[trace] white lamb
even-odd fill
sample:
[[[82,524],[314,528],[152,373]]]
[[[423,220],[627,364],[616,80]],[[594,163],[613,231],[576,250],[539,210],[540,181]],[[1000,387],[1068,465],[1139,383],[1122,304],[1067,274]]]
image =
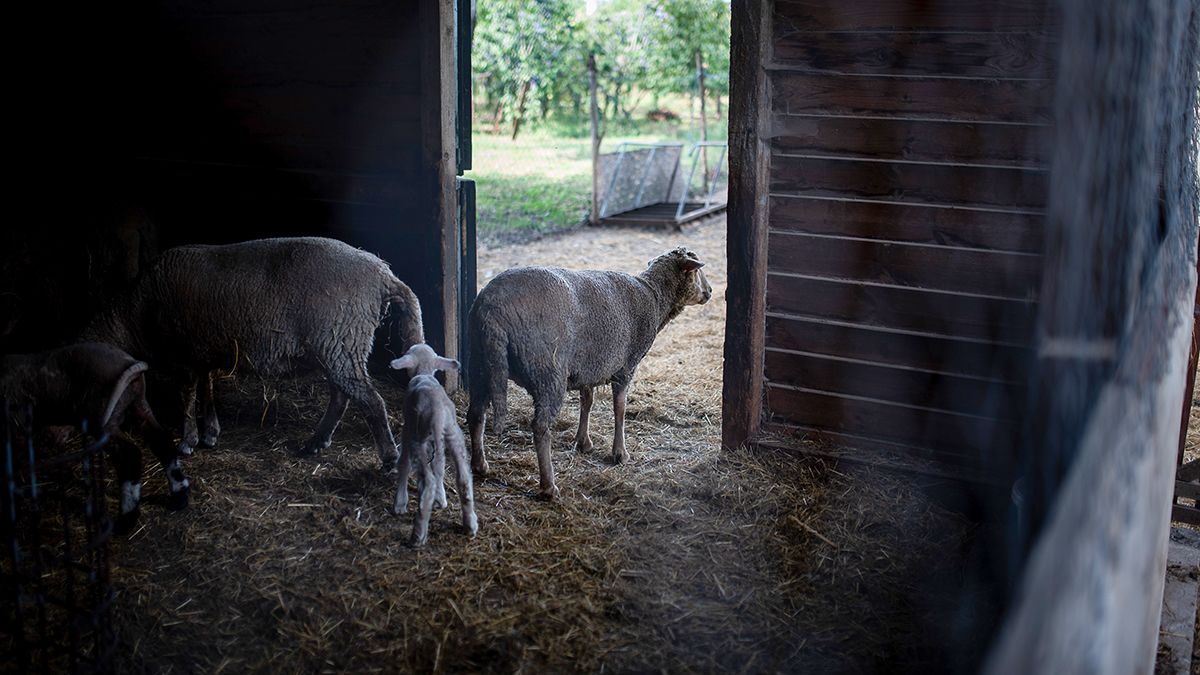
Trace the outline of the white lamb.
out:
[[[472,474],[467,459],[463,434],[457,423],[455,406],[433,374],[438,370],[459,372],[459,361],[440,356],[426,344],[420,343],[412,346],[403,356],[390,362],[392,368],[408,371],[411,376],[403,406],[404,425],[402,432],[400,466],[400,481],[395,498],[393,509],[396,514],[408,512],[408,477],[414,460],[417,466],[418,490],[418,506],[410,541],[412,546],[421,546],[427,542],[429,520],[434,503],[443,508],[447,505],[444,484],[446,448],[451,449],[456,467],[457,484],[463,512],[463,526],[471,537],[479,530],[474,508]]]

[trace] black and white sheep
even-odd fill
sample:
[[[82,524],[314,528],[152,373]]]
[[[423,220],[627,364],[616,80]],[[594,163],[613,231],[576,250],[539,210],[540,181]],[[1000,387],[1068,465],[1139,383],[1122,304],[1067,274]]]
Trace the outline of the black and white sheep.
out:
[[[625,458],[624,418],[626,398],[637,368],[660,330],[688,305],[707,303],[712,289],[700,269],[704,264],[693,252],[681,247],[655,258],[638,276],[610,271],[571,271],[559,268],[531,267],[511,269],[498,275],[480,292],[469,314],[470,394],[467,420],[471,437],[473,468],[482,475],[488,471],[482,437],[487,405],[491,404],[494,416],[493,427],[499,433],[506,413],[507,380],[511,379],[531,394],[534,404],[533,434],[539,465],[542,496],[553,499],[557,494],[550,452],[550,426],[563,404],[568,388],[580,391],[581,413],[575,447],[583,452],[593,447],[587,431],[594,386],[612,383],[615,429],[612,451],[615,463]]]
[[[337,240],[307,237],[267,239],[218,246],[194,245],[168,249],[129,294],[92,322],[83,338],[111,343],[159,368],[177,371],[185,383],[185,420],[180,450],[187,455],[199,441],[194,412],[196,384],[203,378],[202,403],[206,440],[215,443],[217,432],[209,375],[213,370],[250,370],[270,377],[315,369],[326,376],[331,400],[314,434],[301,449],[311,454],[328,447],[334,431],[351,399],[365,407],[369,424],[384,469],[390,469],[398,456],[383,402],[368,375],[367,362],[383,312],[390,302],[399,310],[404,347],[424,341],[420,307],[416,296],[378,257]]]
[[[118,532],[128,530],[137,519],[141,488],[142,460],[141,449],[125,432],[132,428],[144,436],[155,456],[164,467],[169,486],[168,508],[181,509],[187,505],[190,488],[179,462],[172,438],[157,422],[145,398],[145,373],[148,369],[147,364],[110,345],[98,343],[81,343],[36,354],[3,356],[0,360],[0,398],[17,406],[31,405],[35,431],[58,426],[75,426],[97,437],[107,431],[110,440],[107,448],[113,459],[121,489],[121,513],[117,521]]]
[[[436,370],[459,372],[459,361],[440,356],[424,343],[410,348],[405,355],[391,362],[391,368],[408,371],[411,376],[403,405],[404,426],[402,430],[400,467],[400,481],[392,508],[396,514],[408,512],[408,477],[412,464],[416,464],[419,498],[411,538],[412,546],[420,546],[426,543],[431,510],[435,502],[443,509],[447,504],[444,482],[446,452],[448,448],[454,458],[464,529],[472,536],[476,534],[478,527],[474,506],[472,477],[467,459],[464,438],[457,422],[455,406],[435,377]]]

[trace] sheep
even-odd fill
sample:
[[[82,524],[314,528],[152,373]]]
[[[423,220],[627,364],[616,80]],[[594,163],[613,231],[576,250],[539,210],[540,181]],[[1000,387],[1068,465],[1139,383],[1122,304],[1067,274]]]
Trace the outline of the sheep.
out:
[[[145,376],[149,365],[110,345],[97,343],[81,343],[35,354],[3,356],[0,360],[0,397],[17,406],[32,405],[35,430],[56,426],[75,426],[96,436],[104,432],[109,434],[108,450],[112,456],[122,493],[120,511],[116,524],[117,532],[129,531],[138,518],[141,487],[142,461],[141,450],[123,430],[128,427],[140,428],[155,456],[164,467],[169,487],[168,509],[177,510],[187,507],[191,485],[180,465],[172,438],[158,423],[145,399]]]
[[[459,361],[440,356],[426,344],[417,344],[410,348],[405,355],[390,362],[391,369],[407,370],[411,377],[403,404],[403,420],[400,466],[400,480],[392,510],[398,514],[408,512],[408,474],[414,461],[417,465],[419,500],[410,542],[414,547],[426,544],[431,507],[436,503],[441,509],[447,506],[444,482],[446,448],[450,449],[455,462],[458,488],[463,514],[463,526],[471,537],[479,530],[474,507],[472,476],[467,461],[464,438],[457,422],[455,406],[433,374],[438,370],[459,372]]]
[[[327,377],[330,400],[313,436],[301,445],[301,452],[312,455],[328,447],[335,429],[351,400],[364,406],[383,469],[390,472],[398,457],[385,406],[368,376],[367,363],[382,312],[390,302],[400,314],[403,346],[424,342],[420,305],[415,295],[378,257],[333,239],[306,237],[265,239],[225,245],[189,245],[168,250],[127,295],[91,322],[83,339],[108,342],[159,368],[174,368],[184,381],[185,422],[179,452],[189,455],[199,440],[193,411],[197,381],[205,377],[201,393],[206,443],[215,443],[219,429],[213,409],[210,374],[217,369],[252,370],[268,377],[308,370],[318,370]]]
[[[681,246],[656,258],[637,276],[611,271],[571,271],[559,268],[531,267],[510,269],[496,276],[479,294],[469,314],[469,406],[467,418],[471,440],[473,469],[482,476],[488,471],[482,436],[488,403],[494,413],[493,428],[499,434],[506,412],[507,379],[511,379],[531,394],[534,403],[533,436],[539,464],[541,497],[553,499],[558,495],[550,454],[550,425],[563,405],[568,388],[580,391],[581,411],[575,447],[582,452],[592,448],[587,426],[595,386],[612,383],[615,426],[612,454],[615,464],[625,460],[624,414],[628,392],[638,366],[661,329],[688,305],[707,303],[713,291],[700,269],[704,264],[694,253]]]

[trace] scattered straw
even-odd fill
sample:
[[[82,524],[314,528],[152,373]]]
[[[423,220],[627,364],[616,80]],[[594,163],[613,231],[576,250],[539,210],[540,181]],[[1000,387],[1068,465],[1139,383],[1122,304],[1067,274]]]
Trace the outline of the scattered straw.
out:
[[[146,480],[145,527],[115,546],[116,617],[125,646],[122,670],[431,672],[685,671],[846,671],[919,663],[939,647],[921,639],[931,608],[952,611],[922,580],[933,576],[953,586],[970,531],[965,524],[941,511],[902,480],[866,471],[834,472],[822,463],[779,452],[723,453],[718,449],[725,274],[722,221],[685,233],[591,230],[481,253],[481,281],[518,262],[638,270],[653,256],[683,243],[703,256],[715,296],[707,306],[690,309],[666,329],[641,367],[628,407],[629,461],[611,464],[611,394],[598,390],[592,421],[594,451],[582,455],[571,450],[579,399],[573,394],[553,428],[560,501],[540,502],[527,394],[511,389],[509,424],[499,439],[487,436],[492,475],[475,483],[480,534],[472,540],[462,534],[451,480],[449,510],[434,512],[427,549],[407,548],[411,519],[389,514],[396,477],[381,475],[361,411],[351,408],[327,451],[318,459],[296,457],[287,447],[311,433],[325,408],[325,385],[315,378],[266,383],[244,374],[220,382],[221,446],[199,452],[185,464],[194,484],[190,509],[174,515],[160,507],[165,484],[160,470]],[[385,382],[380,386],[395,419],[401,392]]]

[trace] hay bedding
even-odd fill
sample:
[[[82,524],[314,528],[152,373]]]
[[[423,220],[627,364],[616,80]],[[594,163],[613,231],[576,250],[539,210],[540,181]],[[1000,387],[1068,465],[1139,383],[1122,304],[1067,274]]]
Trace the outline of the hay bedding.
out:
[[[501,440],[487,436],[493,474],[476,483],[480,533],[473,541],[463,536],[451,487],[450,511],[435,511],[426,550],[405,547],[412,519],[388,513],[396,477],[381,475],[361,411],[350,409],[329,450],[318,459],[295,457],[285,446],[310,434],[326,403],[323,383],[313,379],[267,382],[244,376],[219,384],[224,435],[218,449],[202,450],[185,465],[193,481],[192,506],[180,514],[163,511],[161,471],[147,478],[142,526],[114,548],[117,627],[125,646],[121,670],[162,672],[625,671],[713,672],[923,670],[955,665],[943,646],[927,639],[927,622],[953,610],[951,595],[927,592],[922,579],[958,580],[959,551],[970,541],[970,529],[894,478],[862,472],[852,474],[779,453],[723,453],[718,450],[724,293],[724,222],[718,219],[685,233],[592,229],[480,252],[480,283],[515,263],[640,270],[652,256],[681,243],[699,251],[715,293],[709,305],[690,309],[665,330],[640,369],[628,406],[629,462],[615,467],[608,461],[612,428],[610,394],[599,390],[593,414],[593,452],[579,455],[572,448],[579,401],[572,393],[556,424],[554,460],[562,496],[556,504],[538,501],[528,395],[514,387],[510,393],[510,420]],[[401,390],[384,381],[380,386],[395,421]]]

